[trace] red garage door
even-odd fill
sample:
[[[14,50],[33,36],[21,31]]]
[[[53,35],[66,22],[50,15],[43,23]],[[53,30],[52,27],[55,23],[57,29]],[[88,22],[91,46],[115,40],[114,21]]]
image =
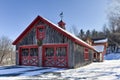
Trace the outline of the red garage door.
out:
[[[19,57],[20,55],[19,60],[21,62],[18,62],[22,65],[29,66],[38,66],[38,47],[36,46],[21,46],[19,50],[20,52]]]
[[[59,67],[66,68],[68,65],[68,45],[66,44],[51,44],[47,45],[43,45],[43,61],[42,59],[43,63],[43,66],[48,67]]]

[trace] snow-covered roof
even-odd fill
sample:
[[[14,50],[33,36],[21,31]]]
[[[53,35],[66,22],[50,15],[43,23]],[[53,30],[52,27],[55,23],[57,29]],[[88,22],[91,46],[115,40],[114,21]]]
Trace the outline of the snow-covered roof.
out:
[[[99,52],[103,52],[104,50],[104,45],[97,45],[92,47],[96,48],[94,49]]]
[[[108,41],[107,37],[106,39],[98,40],[94,41],[94,43],[104,43]]]

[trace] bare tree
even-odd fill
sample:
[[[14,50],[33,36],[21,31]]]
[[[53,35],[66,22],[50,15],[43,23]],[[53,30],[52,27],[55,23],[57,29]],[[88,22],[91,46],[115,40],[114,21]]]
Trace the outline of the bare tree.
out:
[[[110,35],[110,32],[109,27],[108,29],[105,23],[103,27],[103,32],[106,38],[107,36],[107,39]]]
[[[113,34],[115,32],[120,30],[120,4],[120,0],[110,0],[110,2],[108,6],[108,12],[107,15],[109,24],[108,22],[108,24],[111,31]],[[118,30],[118,29],[119,29],[119,30]]]
[[[109,46],[111,47],[111,51],[113,47],[113,52],[114,52],[119,49],[117,48],[120,48],[120,41],[119,43],[120,39],[120,0],[110,0],[110,4],[109,2],[107,17],[108,15],[108,24],[110,32],[110,35],[108,37],[110,41],[109,42]]]
[[[0,38],[0,63],[2,66],[2,62],[3,64],[6,59],[10,60],[12,52],[13,52],[13,47],[11,41],[8,37],[3,36],[3,37]]]
[[[78,30],[76,26],[74,24],[72,27],[71,25],[70,32],[76,36],[78,36]]]

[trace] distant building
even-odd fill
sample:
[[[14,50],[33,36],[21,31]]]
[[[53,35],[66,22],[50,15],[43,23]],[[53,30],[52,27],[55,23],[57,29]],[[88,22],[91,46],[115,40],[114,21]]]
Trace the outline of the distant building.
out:
[[[92,44],[93,46],[97,52],[98,53],[94,53],[94,61],[98,61],[102,62],[104,59],[104,55],[106,54],[106,50],[108,45],[107,41],[108,43],[108,39],[107,38],[104,38],[100,39],[93,39],[93,43]]]

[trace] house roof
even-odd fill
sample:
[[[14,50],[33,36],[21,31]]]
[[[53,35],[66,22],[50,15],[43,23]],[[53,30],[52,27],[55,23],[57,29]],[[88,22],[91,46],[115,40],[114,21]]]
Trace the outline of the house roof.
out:
[[[93,46],[97,52],[103,52],[104,50],[104,45],[95,45],[97,46]]]
[[[86,47],[92,49],[96,51],[93,47],[85,42],[74,35],[67,31],[61,28],[57,25],[48,20],[47,19],[40,16],[38,16],[34,19],[36,20],[32,20],[34,21],[21,33],[13,43],[13,45],[15,45],[28,33],[40,19],[42,21],[51,27],[59,32],[65,36],[66,36],[73,41],[78,44]]]
[[[94,43],[106,43],[108,41],[107,37],[106,39],[96,40],[95,39]]]

